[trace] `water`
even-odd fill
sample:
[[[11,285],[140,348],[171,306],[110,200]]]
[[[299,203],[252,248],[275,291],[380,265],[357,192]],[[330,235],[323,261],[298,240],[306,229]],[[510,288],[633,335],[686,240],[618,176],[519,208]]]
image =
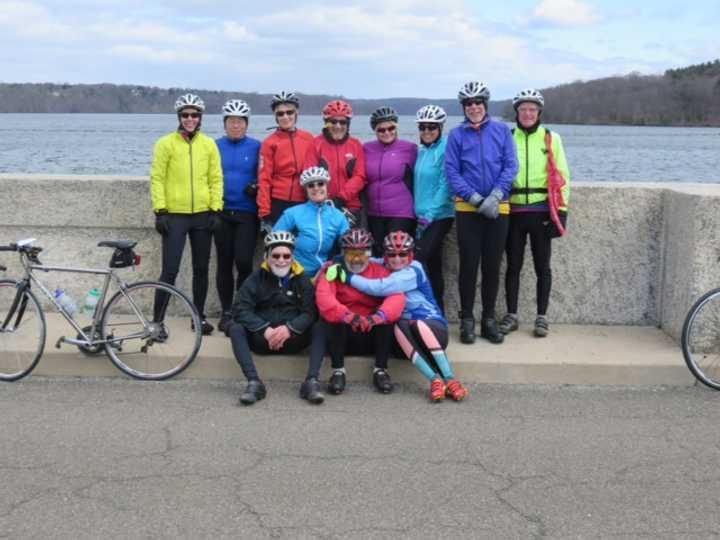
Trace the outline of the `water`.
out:
[[[177,122],[174,115],[85,114],[1,114],[0,119],[0,172],[9,173],[148,175],[151,163],[153,144],[157,139],[175,128]],[[572,179],[576,181],[697,182],[720,182],[720,128],[691,128],[614,126],[548,125],[562,136],[570,166]],[[249,135],[262,140],[271,132],[266,129],[274,125],[274,118],[269,115],[256,115],[251,118]],[[366,116],[358,116],[352,122],[351,133],[364,141],[374,138]],[[222,118],[218,115],[206,115],[203,121],[203,131],[214,138],[222,135]],[[417,142],[414,117],[405,116],[400,118],[400,137]],[[299,126],[317,134],[321,128],[321,119],[317,116],[301,116]],[[460,123],[461,117],[449,117],[446,130]]]

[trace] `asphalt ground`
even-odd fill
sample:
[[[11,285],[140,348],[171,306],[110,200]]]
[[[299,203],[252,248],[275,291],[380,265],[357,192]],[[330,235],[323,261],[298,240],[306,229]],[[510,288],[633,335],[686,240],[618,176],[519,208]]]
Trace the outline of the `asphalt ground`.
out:
[[[471,394],[465,402],[428,403],[425,387],[407,382],[390,395],[378,395],[365,383],[351,383],[345,396],[328,396],[323,406],[312,406],[297,398],[298,383],[269,382],[267,399],[251,407],[237,407],[240,381],[180,380],[158,383],[102,378],[33,378],[0,386],[0,408],[3,418],[0,444],[0,538],[83,538],[416,539],[420,538],[699,539],[720,537],[720,393],[698,387],[470,385]]]

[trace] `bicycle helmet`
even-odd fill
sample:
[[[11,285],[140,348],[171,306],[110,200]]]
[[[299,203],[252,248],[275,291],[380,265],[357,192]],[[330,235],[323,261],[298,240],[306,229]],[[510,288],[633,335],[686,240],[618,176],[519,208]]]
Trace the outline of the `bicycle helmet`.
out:
[[[282,91],[272,96],[271,107],[272,111],[274,111],[278,105],[285,104],[290,104],[299,109],[299,100],[295,93],[291,91]]]
[[[513,99],[512,103],[514,108],[516,111],[521,103],[528,102],[534,103],[538,105],[541,109],[544,107],[544,98],[542,94],[537,90],[533,89],[524,89],[519,92]]]
[[[203,112],[205,109],[205,105],[202,99],[196,95],[189,93],[181,96],[176,100],[175,105],[175,111],[179,113],[181,110],[189,107],[197,109],[199,112]]]
[[[412,236],[406,232],[401,230],[397,230],[389,233],[384,239],[383,243],[384,253],[394,253],[414,250],[414,240]]]
[[[300,182],[301,186],[305,187],[309,183],[316,182],[320,181],[326,183],[326,184],[330,182],[330,176],[327,170],[321,167],[314,166],[308,168],[304,170],[300,176]]]
[[[357,228],[347,231],[340,239],[340,243],[343,250],[351,249],[362,250],[366,250],[370,249],[373,243],[373,238],[370,232],[361,228]]]
[[[344,117],[350,119],[353,117],[353,111],[351,106],[347,102],[340,100],[333,100],[326,104],[322,111],[322,115],[324,119],[335,117]]]
[[[385,122],[398,122],[398,116],[395,110],[390,107],[384,106],[377,109],[371,114],[370,119],[370,126],[374,131],[378,124]]]
[[[472,81],[465,83],[458,93],[458,99],[463,105],[466,100],[475,99],[479,99],[487,102],[490,98],[490,92],[488,87],[484,83],[477,81]]]
[[[280,246],[285,246],[294,251],[295,242],[295,238],[292,233],[285,231],[273,231],[266,236],[264,240],[264,245],[266,253],[275,247]]]
[[[429,123],[444,124],[447,118],[447,114],[443,108],[439,106],[430,104],[423,107],[416,112],[416,123]]]
[[[248,104],[244,101],[237,99],[228,100],[223,106],[222,109],[223,118],[232,117],[238,117],[242,118],[249,119],[251,110]]]

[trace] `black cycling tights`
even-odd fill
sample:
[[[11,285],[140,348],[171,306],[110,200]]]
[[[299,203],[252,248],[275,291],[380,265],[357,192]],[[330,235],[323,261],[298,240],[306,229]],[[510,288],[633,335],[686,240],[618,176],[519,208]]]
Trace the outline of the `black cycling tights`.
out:
[[[445,237],[452,227],[453,221],[452,217],[432,222],[423,233],[421,237],[416,244],[416,253],[415,258],[425,265],[431,285],[435,299],[443,314],[444,314],[444,279],[442,270],[443,260],[443,244]]]
[[[552,278],[550,265],[551,253],[551,239],[547,236],[545,223],[550,219],[548,213],[520,213],[511,215],[506,251],[507,255],[507,270],[505,278],[507,309],[508,313],[518,314],[518,302],[520,275],[523,264],[527,236],[529,235],[535,273],[537,278],[536,289],[537,315],[545,315],[548,307]]]
[[[509,215],[501,215],[494,219],[489,219],[474,212],[456,212],[456,223],[459,258],[459,288],[461,307],[460,318],[473,318],[473,310],[475,301],[478,266],[481,271],[482,318],[495,318],[495,306],[499,285],[499,271],[507,236],[509,221]]]
[[[213,232],[217,255],[217,265],[216,284],[223,313],[231,311],[234,294],[253,270],[253,259],[258,233],[259,224],[256,215],[248,212],[225,212],[221,214],[222,220],[219,228]],[[234,277],[233,266],[237,271],[237,278]]]
[[[192,214],[170,214],[169,219],[168,234],[162,237],[162,268],[160,281],[174,285],[179,271],[187,235],[190,239],[192,259],[192,282],[193,302],[202,318],[205,317],[204,310],[208,289],[208,275],[211,246],[211,232],[209,228],[209,212]],[[158,290],[155,296],[154,318],[157,322],[164,318],[164,310],[167,300],[167,294]]]

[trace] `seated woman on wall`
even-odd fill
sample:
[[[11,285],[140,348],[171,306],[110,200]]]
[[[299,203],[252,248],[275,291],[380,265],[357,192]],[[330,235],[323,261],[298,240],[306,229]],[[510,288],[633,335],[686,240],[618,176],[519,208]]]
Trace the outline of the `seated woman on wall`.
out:
[[[347,219],[342,211],[336,208],[328,198],[328,186],[330,179],[328,171],[321,167],[311,167],[302,172],[300,183],[306,190],[308,201],[285,210],[272,230],[292,232],[296,236],[295,257],[305,270],[308,276],[314,277],[324,262],[330,258],[340,238],[350,227]]]
[[[406,302],[402,317],[395,325],[394,331],[397,341],[405,354],[431,383],[430,398],[433,402],[441,401],[447,396],[457,401],[464,399],[468,393],[467,389],[455,378],[446,353],[448,342],[448,324],[439,309],[433,295],[430,283],[421,264],[413,259],[414,242],[412,237],[404,231],[395,231],[387,235],[383,243],[385,266],[392,272],[387,278],[371,279],[355,274],[348,273],[346,279],[351,286],[369,295],[382,297],[400,292],[406,293]]]

